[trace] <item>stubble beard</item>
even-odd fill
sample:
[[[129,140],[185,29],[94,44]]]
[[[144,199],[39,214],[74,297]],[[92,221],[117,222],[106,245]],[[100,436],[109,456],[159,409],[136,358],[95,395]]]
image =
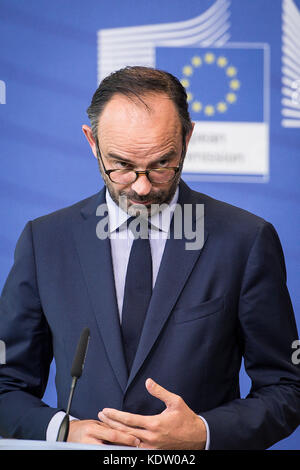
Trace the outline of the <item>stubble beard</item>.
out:
[[[145,196],[140,196],[133,191],[124,189],[117,192],[108,177],[104,178],[105,183],[111,198],[120,208],[131,216],[137,216],[144,212],[147,216],[152,215],[159,211],[159,206],[163,204],[169,204],[171,201],[175,193],[180,180],[181,171],[176,177],[168,190],[161,190],[151,192]],[[142,203],[151,199],[151,204],[146,206]],[[131,203],[130,200],[136,201],[136,204]]]

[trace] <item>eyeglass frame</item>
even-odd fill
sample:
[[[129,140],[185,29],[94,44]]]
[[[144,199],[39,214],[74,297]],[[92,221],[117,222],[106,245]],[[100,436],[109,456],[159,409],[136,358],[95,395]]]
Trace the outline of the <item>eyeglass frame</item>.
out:
[[[148,169],[144,170],[137,170],[131,169],[127,171],[133,171],[136,175],[135,180],[130,183],[119,183],[112,180],[110,174],[113,172],[120,171],[122,169],[111,169],[107,170],[104,164],[102,156],[100,150],[99,146],[98,137],[96,137],[96,141],[97,159],[99,164],[99,157],[102,164],[105,174],[107,175],[111,182],[115,184],[126,185],[135,183],[140,175],[142,174],[146,175],[151,184],[164,184],[172,182],[175,178],[177,173],[181,170],[184,158],[186,151],[185,140],[183,137],[182,150],[179,165],[175,167],[155,168]],[[168,181],[159,183],[155,182],[153,183],[149,177],[149,173],[152,171],[163,170],[165,169],[170,169],[174,170],[174,176]]]

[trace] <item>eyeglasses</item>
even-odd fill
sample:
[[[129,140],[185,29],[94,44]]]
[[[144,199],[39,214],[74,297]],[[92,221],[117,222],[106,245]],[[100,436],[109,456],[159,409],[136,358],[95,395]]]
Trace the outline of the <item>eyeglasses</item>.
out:
[[[176,174],[180,171],[185,152],[185,145],[183,145],[182,153],[179,166],[175,167],[156,168],[144,170],[142,171],[130,169],[106,169],[102,158],[98,143],[98,141],[96,142],[98,157],[98,164],[100,159],[105,173],[113,183],[125,185],[132,184],[138,179],[139,175],[146,175],[149,181],[154,184],[164,184],[170,182],[175,179]]]

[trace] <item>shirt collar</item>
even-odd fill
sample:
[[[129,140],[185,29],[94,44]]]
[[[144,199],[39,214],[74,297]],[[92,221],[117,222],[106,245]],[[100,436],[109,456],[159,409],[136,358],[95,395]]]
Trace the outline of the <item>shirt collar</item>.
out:
[[[120,226],[124,224],[129,217],[130,219],[130,215],[118,206],[112,199],[107,188],[106,189],[106,201],[108,210],[109,222],[109,229],[110,233],[116,231]],[[167,233],[169,231],[171,216],[175,209],[176,204],[178,200],[179,192],[179,188],[178,186],[173,197],[167,208],[162,211],[160,211],[151,217],[151,225],[157,229]],[[166,211],[168,210],[169,216],[164,216]]]

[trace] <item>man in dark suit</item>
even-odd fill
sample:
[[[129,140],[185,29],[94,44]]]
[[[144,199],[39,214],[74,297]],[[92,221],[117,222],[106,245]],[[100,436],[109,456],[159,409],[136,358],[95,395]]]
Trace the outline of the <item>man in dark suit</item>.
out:
[[[90,327],[91,338],[84,372],[74,396],[68,440],[91,443],[109,442],[139,447],[169,449],[264,449],[293,432],[300,422],[300,384],[299,367],[292,363],[291,345],[297,337],[296,325],[286,283],[285,263],[279,239],[272,225],[259,217],[191,190],[179,179],[185,154],[193,128],[189,117],[185,92],[178,80],[166,73],[142,67],[131,67],[114,73],[101,83],[88,110],[91,126],[82,126],[106,184],[100,193],[74,205],[28,223],[17,244],[14,264],[2,293],[0,307],[0,331],[7,348],[6,364],[0,368],[0,434],[11,437],[35,439],[54,439],[66,408],[70,384],[68,380],[76,343],[83,327]],[[49,408],[42,400],[53,355],[56,363],[57,408]],[[242,356],[252,384],[248,397],[241,400],[239,392],[239,372]],[[138,237],[131,226],[137,219],[140,223]],[[201,244],[191,242],[191,233],[200,236]],[[163,216],[168,209],[171,215],[168,219]]]

